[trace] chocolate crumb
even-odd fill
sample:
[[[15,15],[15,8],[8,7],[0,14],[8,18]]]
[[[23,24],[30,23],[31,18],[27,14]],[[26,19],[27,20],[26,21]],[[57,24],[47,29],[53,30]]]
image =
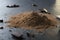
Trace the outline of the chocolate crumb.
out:
[[[3,27],[0,27],[0,29],[3,29]]]

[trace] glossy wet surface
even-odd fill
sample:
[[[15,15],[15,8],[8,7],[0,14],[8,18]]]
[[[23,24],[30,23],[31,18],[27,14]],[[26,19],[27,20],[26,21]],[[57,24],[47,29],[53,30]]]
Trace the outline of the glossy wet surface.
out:
[[[59,9],[60,10],[59,6],[60,8],[60,4],[59,0],[0,0],[0,19],[3,19],[5,23],[6,20],[8,20],[9,16],[13,15],[26,11],[37,10],[41,8],[45,8],[50,12],[56,15],[56,14],[59,15],[60,13]],[[12,38],[11,34],[14,32],[16,32],[20,34],[18,35],[23,34],[25,39],[23,40],[58,40],[58,39],[60,36],[57,35],[60,35],[58,32],[59,28],[56,28],[52,30],[50,30],[46,32],[42,35],[43,34],[34,32],[35,36],[35,38],[28,38],[26,35],[27,30],[20,29],[18,28],[19,29],[13,28],[8,28],[6,25],[8,24],[4,23],[0,23],[0,26],[3,26],[4,28],[5,29],[0,29],[0,40],[16,40]],[[5,6],[9,5],[13,5],[14,4],[20,5],[20,7],[16,8],[8,8]],[[33,7],[32,4],[36,4],[37,6],[38,7]],[[12,32],[9,32],[9,30],[12,30]],[[31,30],[27,31],[30,32],[30,31]]]

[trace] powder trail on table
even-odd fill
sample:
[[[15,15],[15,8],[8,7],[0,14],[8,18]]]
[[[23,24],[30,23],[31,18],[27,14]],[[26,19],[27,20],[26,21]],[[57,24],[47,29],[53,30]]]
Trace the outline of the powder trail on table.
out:
[[[11,17],[9,21],[8,22],[11,28],[12,27],[22,28],[29,29],[34,29],[38,30],[42,29],[46,29],[51,27],[52,28],[56,27],[57,23],[58,24],[57,20],[54,15],[50,14],[46,14],[37,12],[23,12],[25,13],[21,13]]]

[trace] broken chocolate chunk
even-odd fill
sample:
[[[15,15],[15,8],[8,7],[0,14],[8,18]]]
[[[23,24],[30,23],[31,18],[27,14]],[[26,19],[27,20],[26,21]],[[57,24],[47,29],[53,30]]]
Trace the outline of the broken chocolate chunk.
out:
[[[0,29],[3,29],[3,27],[0,27]]]
[[[48,13],[47,9],[43,8],[44,9],[39,9],[41,13]]]
[[[58,18],[57,16],[56,19],[60,20],[59,16]]]
[[[37,5],[36,4],[32,4],[32,6],[36,7]]]
[[[3,21],[4,20],[0,20],[1,24]]]

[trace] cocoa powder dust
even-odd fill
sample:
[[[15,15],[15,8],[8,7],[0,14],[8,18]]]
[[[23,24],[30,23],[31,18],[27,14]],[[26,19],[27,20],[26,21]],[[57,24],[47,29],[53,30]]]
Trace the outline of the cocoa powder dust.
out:
[[[56,27],[57,23],[58,23],[55,17],[56,16],[54,16],[51,14],[47,14],[36,12],[31,12],[33,11],[29,12],[24,12],[11,17],[9,21],[8,20],[9,26],[10,27],[14,27],[27,29],[35,29],[41,31],[40,29],[45,29],[52,28]]]

